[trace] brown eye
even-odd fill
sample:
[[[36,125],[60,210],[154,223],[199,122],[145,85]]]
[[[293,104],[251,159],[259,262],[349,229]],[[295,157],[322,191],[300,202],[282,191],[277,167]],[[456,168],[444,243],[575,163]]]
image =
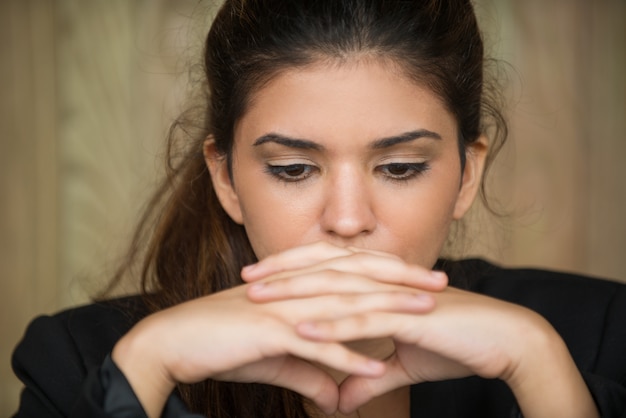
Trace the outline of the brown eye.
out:
[[[381,172],[387,179],[397,181],[409,180],[428,170],[429,166],[426,162],[418,162],[416,163],[390,163],[377,167],[377,171]]]
[[[282,166],[278,165],[269,165],[266,167],[266,171],[275,177],[283,181],[288,182],[296,182],[304,180],[311,176],[317,168],[315,166],[306,164],[290,164]]]
[[[389,164],[387,168],[387,172],[391,175],[394,176],[402,176],[406,174],[409,170],[409,167],[405,164]]]
[[[296,164],[298,165],[290,165],[285,167],[284,169],[284,173],[286,176],[293,177],[298,177],[305,173],[305,166],[300,164]]]

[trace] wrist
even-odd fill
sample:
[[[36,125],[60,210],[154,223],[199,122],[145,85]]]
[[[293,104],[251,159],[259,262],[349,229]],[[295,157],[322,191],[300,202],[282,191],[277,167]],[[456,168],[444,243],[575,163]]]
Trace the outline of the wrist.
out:
[[[521,330],[525,340],[524,351],[519,361],[513,368],[505,380],[513,392],[525,418],[536,418],[562,416],[586,418],[599,416],[595,403],[563,340],[547,321],[537,314],[532,322],[533,326]]]
[[[113,349],[111,357],[117,366],[123,373],[149,418],[159,417],[167,400],[176,384],[161,360],[157,350],[160,345],[157,338],[150,326],[150,319],[145,319],[136,325],[130,332],[120,339]]]

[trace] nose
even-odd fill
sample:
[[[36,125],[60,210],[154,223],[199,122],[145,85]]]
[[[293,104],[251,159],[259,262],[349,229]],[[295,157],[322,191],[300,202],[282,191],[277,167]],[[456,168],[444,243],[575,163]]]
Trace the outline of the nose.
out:
[[[346,167],[331,178],[326,188],[326,195],[321,220],[321,226],[324,232],[336,238],[345,239],[350,239],[367,235],[373,232],[377,224],[372,200],[371,191],[366,176],[357,169]]]

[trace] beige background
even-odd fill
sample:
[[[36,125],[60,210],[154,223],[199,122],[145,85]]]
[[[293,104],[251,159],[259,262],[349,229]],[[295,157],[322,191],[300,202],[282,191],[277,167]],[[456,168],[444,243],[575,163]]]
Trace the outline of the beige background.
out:
[[[185,96],[187,72],[209,20],[206,3],[191,0],[1,0],[0,9],[0,416],[6,416],[15,409],[20,386],[10,371],[10,353],[31,317],[83,302],[106,281],[109,267],[124,243],[139,208],[159,172],[161,147],[168,124],[180,109]],[[493,55],[507,61],[512,137],[492,175],[493,191],[512,214],[498,219],[476,211],[464,255],[478,254],[509,264],[556,268],[626,280],[626,166],[621,162],[626,154],[626,29],[623,23],[626,7],[625,1],[480,0],[477,7]]]

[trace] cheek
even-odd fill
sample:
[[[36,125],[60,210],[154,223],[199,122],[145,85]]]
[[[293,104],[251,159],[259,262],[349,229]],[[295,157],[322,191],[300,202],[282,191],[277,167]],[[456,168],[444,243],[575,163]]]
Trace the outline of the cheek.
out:
[[[258,182],[247,182],[250,187],[242,188],[239,193],[245,228],[249,239],[255,253],[259,259],[278,252],[303,244],[307,243],[307,239],[315,229],[317,203],[314,198],[315,193],[303,193],[295,197],[283,186],[263,185]]]
[[[428,268],[432,267],[439,256],[447,237],[452,221],[452,205],[440,205],[441,201],[434,200],[428,201],[427,197],[413,202],[404,201],[404,209],[400,211],[394,211],[387,216],[387,229],[391,231],[391,240],[389,252],[393,252],[408,262],[418,264]],[[406,203],[414,203],[412,206]]]
[[[432,172],[430,181],[424,181],[409,192],[389,194],[384,208],[385,214],[380,218],[384,218],[393,240],[393,251],[407,261],[429,268],[433,266],[439,256],[448,236],[453,219],[454,210],[459,190],[459,180],[456,176],[442,175]]]

